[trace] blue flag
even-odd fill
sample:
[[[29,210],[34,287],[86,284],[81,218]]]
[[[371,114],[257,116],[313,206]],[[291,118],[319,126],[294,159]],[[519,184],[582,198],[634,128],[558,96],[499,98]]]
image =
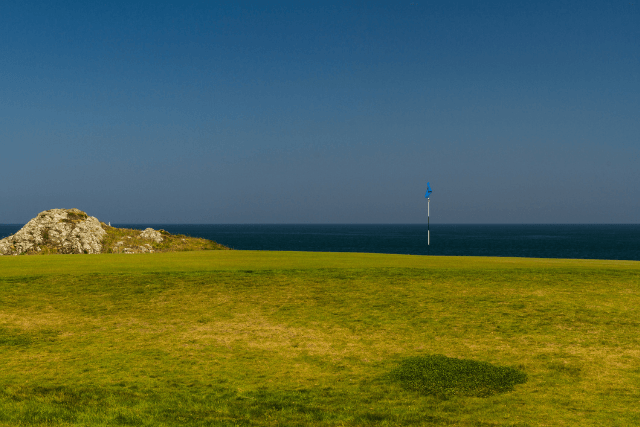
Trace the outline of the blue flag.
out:
[[[429,181],[427,184],[427,190],[425,196],[425,198],[430,198],[430,195],[432,192]]]

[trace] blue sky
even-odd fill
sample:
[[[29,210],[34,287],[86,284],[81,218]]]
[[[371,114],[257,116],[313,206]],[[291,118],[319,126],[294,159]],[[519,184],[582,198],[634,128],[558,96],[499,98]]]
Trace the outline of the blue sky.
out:
[[[44,209],[77,207],[105,221],[127,223],[418,223],[426,222],[425,183],[432,184],[431,220],[435,223],[640,223],[640,3],[633,1],[581,1],[335,2],[45,2],[0,2],[0,223],[24,223]]]

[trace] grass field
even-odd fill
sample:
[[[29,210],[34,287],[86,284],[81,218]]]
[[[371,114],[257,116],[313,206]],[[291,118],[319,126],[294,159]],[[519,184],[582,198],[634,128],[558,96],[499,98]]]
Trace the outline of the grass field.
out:
[[[640,262],[495,258],[403,256],[399,255],[230,251],[206,251],[133,255],[108,254],[29,257],[0,257],[0,426],[39,425],[146,425],[151,426],[290,425],[611,426],[640,426]],[[436,355],[525,374],[527,378],[508,390],[486,395],[431,394],[406,387],[391,374],[410,361]]]

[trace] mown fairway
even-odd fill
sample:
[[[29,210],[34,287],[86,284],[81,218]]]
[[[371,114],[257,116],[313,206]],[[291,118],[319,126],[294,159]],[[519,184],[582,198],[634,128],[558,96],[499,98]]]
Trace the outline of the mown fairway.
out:
[[[640,262],[401,256],[397,255],[219,251],[136,255],[78,255],[26,257],[0,257],[0,426],[30,425],[389,425],[536,426],[640,425]],[[527,381],[508,392],[484,397],[436,397],[403,388],[388,376],[406,357],[440,355],[516,368],[527,374]]]

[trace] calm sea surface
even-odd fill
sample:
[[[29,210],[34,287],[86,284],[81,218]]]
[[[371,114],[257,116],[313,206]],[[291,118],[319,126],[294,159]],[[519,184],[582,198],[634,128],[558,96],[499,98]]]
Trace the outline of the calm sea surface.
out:
[[[310,251],[450,255],[495,256],[556,258],[640,260],[640,224],[630,225],[431,225],[431,246],[427,245],[427,225],[190,225],[168,224],[112,224],[119,227],[142,229],[149,227],[166,230],[171,233],[182,234],[210,239],[235,249],[254,250]],[[0,225],[0,239],[18,231],[23,225]]]

